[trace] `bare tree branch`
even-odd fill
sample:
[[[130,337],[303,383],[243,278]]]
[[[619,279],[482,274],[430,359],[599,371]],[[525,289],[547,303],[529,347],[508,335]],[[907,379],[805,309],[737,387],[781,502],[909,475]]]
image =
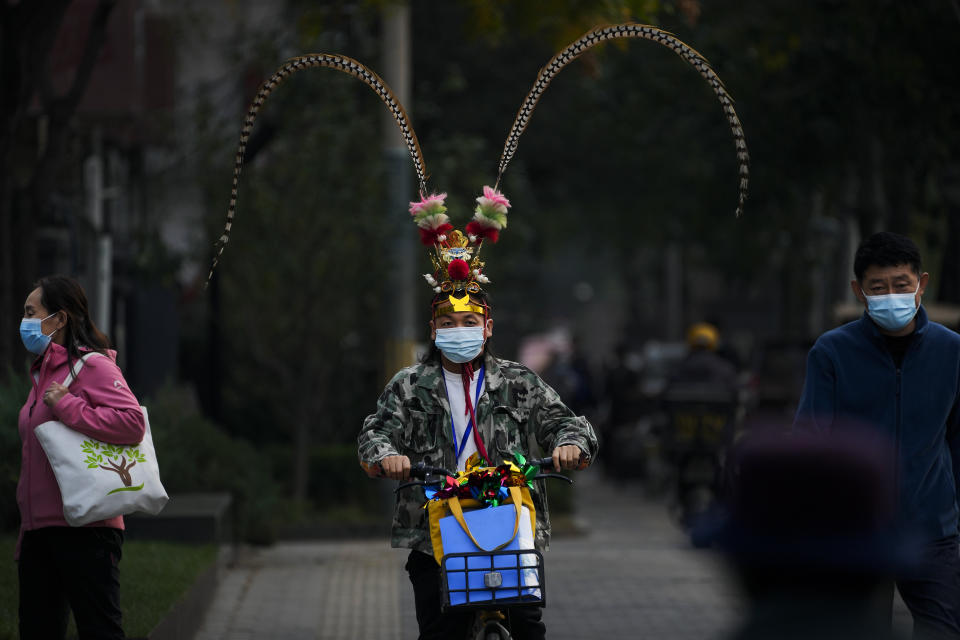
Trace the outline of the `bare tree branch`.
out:
[[[51,107],[58,115],[65,111],[68,117],[75,110],[83,96],[106,38],[107,25],[111,14],[116,4],[116,0],[100,0],[92,16],[83,55],[77,69],[70,87],[64,96],[57,99]]]
[[[74,76],[71,86],[63,96],[57,97],[44,104],[45,110],[49,117],[48,143],[36,165],[31,182],[31,190],[37,202],[42,202],[48,192],[47,183],[52,173],[51,168],[61,156],[69,121],[81,101],[106,38],[106,30],[110,15],[116,4],[116,0],[99,0],[90,22],[90,26],[82,57]],[[45,76],[50,75],[48,70]]]

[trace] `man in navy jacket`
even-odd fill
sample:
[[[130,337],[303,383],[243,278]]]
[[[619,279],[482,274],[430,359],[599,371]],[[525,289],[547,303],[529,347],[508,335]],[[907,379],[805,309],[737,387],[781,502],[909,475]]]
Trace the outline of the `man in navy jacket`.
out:
[[[890,464],[899,488],[898,512],[905,526],[918,534],[924,543],[922,568],[914,575],[897,579],[897,589],[913,615],[916,637],[960,638],[960,551],[958,547],[958,500],[960,484],[960,335],[929,319],[920,302],[930,276],[923,270],[919,251],[910,238],[883,231],[863,240],[855,254],[852,291],[867,310],[860,319],[824,333],[808,354],[805,384],[793,428],[827,432],[853,424],[876,430],[896,444],[897,459]]]

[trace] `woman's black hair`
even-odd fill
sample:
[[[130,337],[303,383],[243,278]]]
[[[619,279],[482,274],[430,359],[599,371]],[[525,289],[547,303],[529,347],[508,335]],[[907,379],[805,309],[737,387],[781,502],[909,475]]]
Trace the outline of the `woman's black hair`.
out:
[[[420,363],[426,363],[435,360],[440,363],[441,353],[432,339],[429,344],[429,348],[421,358]],[[487,293],[480,291],[481,292],[469,294],[471,299],[481,302],[488,309],[487,320],[490,316],[490,310],[492,310],[492,305],[490,297]],[[494,356],[491,346],[492,337],[485,341],[483,349],[479,357],[486,355]],[[448,299],[449,294],[438,293],[434,296],[431,302],[431,309],[437,303],[442,301]]]
[[[65,335],[64,345],[67,350],[69,362],[81,358],[81,347],[104,354],[110,346],[107,336],[97,328],[90,317],[87,297],[81,285],[72,277],[60,275],[51,275],[39,279],[33,286],[41,290],[41,303],[50,315],[62,311],[67,315],[67,323],[61,330]]]

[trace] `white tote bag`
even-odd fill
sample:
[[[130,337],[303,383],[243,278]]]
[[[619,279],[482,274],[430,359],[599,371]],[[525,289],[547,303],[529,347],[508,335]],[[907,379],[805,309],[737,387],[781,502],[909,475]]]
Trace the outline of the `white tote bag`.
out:
[[[46,454],[55,474],[63,500],[65,520],[72,526],[79,526],[136,511],[158,514],[169,500],[161,481],[146,408],[142,407],[146,429],[143,439],[138,445],[117,445],[101,442],[70,428],[58,421],[48,421],[38,426],[34,431]],[[103,355],[95,352],[83,355],[62,384],[68,387],[78,374],[87,358]]]

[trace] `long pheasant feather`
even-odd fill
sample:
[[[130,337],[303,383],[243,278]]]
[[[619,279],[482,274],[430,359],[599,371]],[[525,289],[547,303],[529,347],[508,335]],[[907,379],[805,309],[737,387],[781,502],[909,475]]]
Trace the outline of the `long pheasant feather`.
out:
[[[240,140],[236,155],[229,206],[223,232],[216,244],[216,252],[211,265],[206,284],[210,282],[230,235],[236,213],[239,181],[247,142],[260,109],[271,92],[289,76],[298,71],[309,68],[330,68],[349,74],[361,80],[375,92],[389,109],[399,127],[415,167],[421,194],[426,194],[425,177],[425,168],[418,139],[408,120],[405,110],[386,83],[375,73],[359,62],[349,57],[332,54],[310,54],[289,59],[267,80],[263,83],[249,109],[241,131]]]
[[[592,47],[608,40],[620,38],[639,38],[651,40],[669,48],[695,68],[716,93],[733,134],[739,166],[738,204],[735,215],[740,216],[747,196],[749,176],[749,156],[741,123],[733,106],[733,101],[720,79],[703,56],[672,34],[652,26],[636,24],[621,24],[591,31],[572,43],[551,59],[540,72],[532,88],[522,104],[507,138],[498,166],[497,188],[509,162],[515,154],[520,136],[526,128],[540,98],[555,76],[566,66]]]

